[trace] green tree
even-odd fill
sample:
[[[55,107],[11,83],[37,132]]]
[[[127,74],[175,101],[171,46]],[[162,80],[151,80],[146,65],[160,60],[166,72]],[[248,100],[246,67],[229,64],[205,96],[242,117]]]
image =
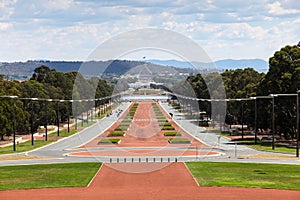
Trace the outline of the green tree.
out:
[[[260,95],[279,94],[277,93],[288,94],[295,93],[300,87],[300,48],[297,46],[286,46],[275,52],[273,56],[269,60],[269,70],[259,87],[258,94]],[[277,133],[281,135],[281,134],[287,139],[291,138],[295,138],[296,134],[296,103],[295,98],[291,97],[275,97],[276,125]],[[271,103],[266,103],[262,105],[261,110],[266,110],[267,107],[267,112],[259,113],[266,118],[270,116],[271,107]],[[261,126],[266,126],[266,122]]]

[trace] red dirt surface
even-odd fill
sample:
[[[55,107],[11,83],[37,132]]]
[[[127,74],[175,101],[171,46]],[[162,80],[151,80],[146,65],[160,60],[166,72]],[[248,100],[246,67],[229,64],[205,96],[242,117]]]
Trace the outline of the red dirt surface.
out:
[[[202,148],[209,147],[195,139],[189,134],[180,128],[168,115],[165,111],[161,108],[161,110],[165,116],[173,126],[177,132],[181,132],[183,137],[190,139],[192,143],[190,144],[169,144],[168,141],[169,137],[164,136],[163,133],[166,131],[162,131],[158,124],[156,120],[155,113],[152,107],[153,101],[140,101],[133,120],[129,128],[126,132],[126,137],[113,137],[121,139],[121,143],[116,145],[114,144],[98,144],[100,139],[108,136],[108,134],[114,130],[118,126],[119,122],[114,123],[111,127],[102,134],[90,142],[78,148],[103,147],[139,147],[173,147],[177,146],[184,147],[195,147]],[[124,118],[128,111],[128,109],[120,118],[120,119]],[[160,107],[161,107],[159,104],[156,104]]]
[[[63,188],[22,190],[6,191],[0,191],[0,196],[1,200],[13,200],[17,199],[30,200],[55,200],[59,199],[70,200],[90,200],[103,199],[107,200],[124,199],[128,199],[132,200],[139,199],[147,200],[158,199],[186,199],[197,200],[201,199],[218,200],[235,200],[233,199],[246,200],[260,199],[267,200],[279,200],[283,199],[290,200],[298,200],[300,196],[300,191],[265,189],[251,189],[227,187],[199,187],[186,167],[184,163],[173,163],[159,170],[146,173],[128,173],[119,171],[112,169],[113,165],[119,165],[119,167],[134,169],[139,170],[139,169],[150,168],[162,163],[120,163],[116,164],[104,164],[99,172],[94,179],[90,186],[86,188]]]

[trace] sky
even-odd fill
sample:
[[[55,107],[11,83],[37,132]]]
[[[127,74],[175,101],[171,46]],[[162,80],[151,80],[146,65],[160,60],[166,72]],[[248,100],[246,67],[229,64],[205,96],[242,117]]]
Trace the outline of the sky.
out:
[[[275,52],[286,45],[296,45],[300,40],[300,5],[299,0],[280,0],[276,1],[266,0],[155,0],[130,0],[126,1],[116,0],[105,1],[85,0],[0,0],[0,62],[9,62],[41,59],[74,61],[85,60],[98,46],[122,33],[145,28],[156,28],[174,31],[196,42],[208,55],[214,61],[222,59],[246,59],[259,58],[267,61]],[[147,56],[148,59],[168,59],[159,57],[159,53]]]

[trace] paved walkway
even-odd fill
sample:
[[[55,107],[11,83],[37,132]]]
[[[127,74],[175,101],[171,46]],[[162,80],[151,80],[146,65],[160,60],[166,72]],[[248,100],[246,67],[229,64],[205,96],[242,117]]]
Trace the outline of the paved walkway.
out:
[[[1,200],[16,200],[21,198],[23,200],[55,200],[59,199],[70,200],[94,200],[98,199],[113,200],[119,200],[128,199],[133,200],[172,199],[186,199],[197,200],[201,199],[218,200],[234,200],[232,199],[247,200],[259,199],[268,200],[279,200],[283,199],[294,200],[298,200],[300,195],[300,191],[264,189],[251,189],[228,187],[199,187],[186,167],[184,163],[174,163],[163,167],[159,170],[153,171],[146,173],[138,173],[154,167],[157,168],[157,165],[162,165],[162,163],[125,163],[121,164],[104,164],[88,188],[63,188],[20,190],[4,191],[0,191]],[[125,168],[135,169],[135,173],[131,173],[123,172]],[[117,167],[122,167],[123,171],[113,169]]]

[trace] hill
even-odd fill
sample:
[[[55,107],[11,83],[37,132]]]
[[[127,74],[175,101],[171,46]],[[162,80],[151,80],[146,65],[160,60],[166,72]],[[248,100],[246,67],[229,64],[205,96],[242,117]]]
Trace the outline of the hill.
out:
[[[198,69],[207,70],[215,68],[219,71],[224,71],[227,69],[233,69],[242,68],[240,69],[249,68],[254,68],[256,71],[261,72],[265,72],[265,74],[268,70],[268,63],[265,61],[261,59],[242,59],[238,60],[228,59],[223,59],[225,60],[221,60],[214,62],[210,63],[198,62],[189,62],[173,60],[147,60],[147,62],[167,66],[172,66],[180,68],[192,68],[197,67]]]

